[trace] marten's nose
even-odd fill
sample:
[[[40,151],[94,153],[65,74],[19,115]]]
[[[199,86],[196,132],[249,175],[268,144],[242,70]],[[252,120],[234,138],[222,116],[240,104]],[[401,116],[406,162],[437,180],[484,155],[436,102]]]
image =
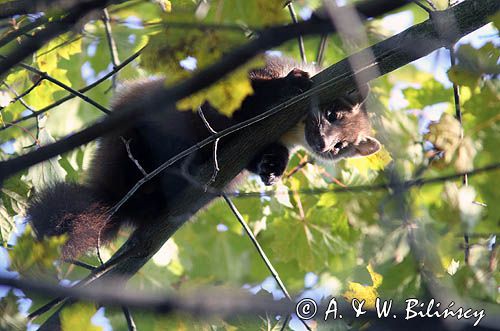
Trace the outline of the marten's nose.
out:
[[[327,151],[327,147],[325,139],[324,139],[321,137],[317,137],[314,147],[315,147],[316,151],[322,153]]]

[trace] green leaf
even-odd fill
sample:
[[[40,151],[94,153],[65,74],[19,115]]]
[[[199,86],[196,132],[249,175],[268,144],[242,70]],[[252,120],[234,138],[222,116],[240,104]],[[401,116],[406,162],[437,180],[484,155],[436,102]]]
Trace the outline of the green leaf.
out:
[[[12,291],[8,291],[7,295],[0,299],[0,329],[5,330],[17,331],[26,330],[27,324],[26,317],[22,315],[19,311],[17,302],[18,298],[14,295]]]
[[[96,326],[91,323],[91,319],[96,312],[96,308],[93,304],[85,303],[76,303],[64,308],[61,312],[61,325],[62,331],[102,331],[104,328]]]
[[[434,162],[434,165],[439,166],[440,163],[449,164],[453,162],[454,167],[459,172],[463,172],[472,169],[473,161],[477,151],[471,138],[467,137],[462,138],[462,129],[460,123],[455,118],[446,113],[441,116],[439,122],[431,124],[429,127],[429,133],[425,134],[425,138],[434,145],[437,150],[444,152],[444,156],[442,160]]]
[[[9,253],[11,261],[11,268],[24,276],[30,277],[34,279],[52,279],[57,273],[53,262],[60,257],[60,248],[66,240],[66,236],[53,237],[39,241],[34,238],[29,227],[28,227],[24,233],[19,237],[15,246]]]
[[[422,109],[427,106],[443,102],[452,102],[453,94],[450,88],[446,88],[440,83],[433,79],[428,79],[423,82],[419,88],[415,88],[411,87],[403,90],[404,95],[409,104],[407,108]]]
[[[467,44],[461,45],[457,51],[458,64],[451,68],[448,73],[450,80],[457,84],[473,87],[477,86],[481,77],[486,74],[491,75],[498,75],[500,71],[498,64],[500,57],[500,50],[494,43],[490,42],[480,48],[476,49]]]
[[[30,188],[22,178],[22,174],[18,174],[7,179],[0,190],[0,239],[2,244],[6,244],[11,232],[14,230],[14,216],[18,215],[24,210],[26,201]]]
[[[26,177],[27,180],[30,180],[35,187],[43,187],[64,180],[66,174],[64,170],[58,162],[61,158],[60,156],[54,158],[35,165],[29,168],[28,173]],[[41,128],[39,135],[39,141],[42,146],[55,142],[55,140],[50,134],[46,128]]]

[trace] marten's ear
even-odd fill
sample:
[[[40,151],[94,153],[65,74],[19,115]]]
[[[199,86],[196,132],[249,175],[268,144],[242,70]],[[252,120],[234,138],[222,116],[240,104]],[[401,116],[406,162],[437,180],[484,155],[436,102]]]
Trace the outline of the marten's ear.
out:
[[[363,138],[360,142],[354,145],[355,150],[356,152],[354,157],[363,157],[371,155],[375,153],[380,150],[381,146],[380,142],[376,139],[372,137],[368,136]]]

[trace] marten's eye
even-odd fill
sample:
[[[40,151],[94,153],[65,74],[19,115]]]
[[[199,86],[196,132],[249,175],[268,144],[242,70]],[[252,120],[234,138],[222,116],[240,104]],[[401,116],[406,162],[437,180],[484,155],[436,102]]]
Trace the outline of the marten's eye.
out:
[[[341,114],[340,112],[330,111],[330,110],[326,112],[326,119],[331,123],[333,123],[341,118]]]

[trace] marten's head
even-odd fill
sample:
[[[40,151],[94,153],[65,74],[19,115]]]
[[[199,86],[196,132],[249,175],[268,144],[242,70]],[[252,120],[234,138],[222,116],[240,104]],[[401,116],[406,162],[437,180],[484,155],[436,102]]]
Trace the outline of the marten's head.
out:
[[[304,120],[305,128],[305,139],[307,144],[306,148],[314,155],[320,159],[327,161],[335,161],[346,158],[358,157],[362,157],[370,155],[378,151],[381,146],[377,139],[371,136],[371,127],[367,113],[363,106],[364,100],[357,91],[355,91],[342,98],[336,100],[333,104],[321,105],[318,107],[314,107]]]

